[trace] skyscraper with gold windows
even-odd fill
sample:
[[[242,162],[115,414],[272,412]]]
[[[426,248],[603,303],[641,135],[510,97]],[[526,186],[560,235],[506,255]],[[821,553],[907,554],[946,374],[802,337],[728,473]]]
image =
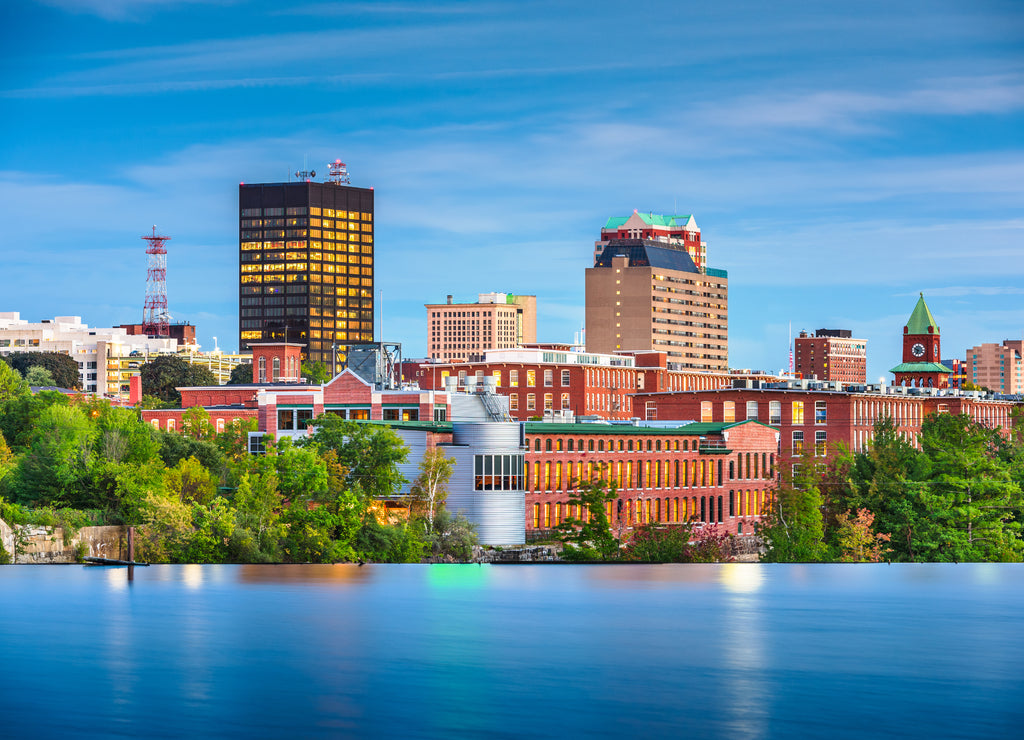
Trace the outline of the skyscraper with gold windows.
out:
[[[348,344],[374,341],[374,190],[335,183],[302,182],[271,184],[242,184],[239,188],[239,307],[240,347],[243,352],[253,343],[285,341],[304,345],[303,358],[331,367],[333,350],[336,345],[339,365],[345,360]]]

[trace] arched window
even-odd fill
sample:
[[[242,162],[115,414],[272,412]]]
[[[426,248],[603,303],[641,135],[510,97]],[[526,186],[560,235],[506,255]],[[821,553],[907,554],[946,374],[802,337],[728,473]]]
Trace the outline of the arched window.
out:
[[[545,451],[550,452],[552,451],[552,441],[549,437],[545,442]]]
[[[735,492],[730,489],[729,496],[729,516],[734,518],[735,514]]]
[[[735,465],[734,461],[730,461],[729,468],[729,479],[731,480],[735,479]]]
[[[574,451],[574,440],[570,438],[569,440],[568,438],[568,451]]]
[[[602,439],[598,441],[598,451],[602,451],[603,452],[605,448],[605,443],[603,439]]]
[[[280,375],[280,357],[273,357],[272,376],[272,381],[275,382],[279,379]]]
[[[258,363],[258,379],[260,383],[266,383],[266,357],[260,357]]]
[[[539,452],[541,448],[541,442],[540,438],[535,438],[535,445],[534,447],[535,451]]]

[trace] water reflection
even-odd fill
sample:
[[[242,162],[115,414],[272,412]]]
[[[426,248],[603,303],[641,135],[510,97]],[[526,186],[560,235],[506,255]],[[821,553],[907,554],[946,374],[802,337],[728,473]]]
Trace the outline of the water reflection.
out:
[[[765,582],[765,568],[759,564],[730,563],[721,565],[718,569],[719,578],[726,592],[723,643],[723,657],[728,676],[725,685],[724,698],[729,725],[738,736],[749,738],[764,738],[767,731],[767,717],[761,677],[766,665],[764,650],[766,638],[761,625],[763,617],[758,593]]]
[[[137,569],[129,590],[123,568],[0,567],[0,656],[0,709],[5,736],[138,735],[245,737],[613,737],[634,736],[762,738],[826,735],[832,740],[877,736],[879,716],[891,736],[1015,737],[1022,721],[1024,572],[1019,566],[932,566],[928,567],[728,564],[644,566],[405,566],[155,566]]]

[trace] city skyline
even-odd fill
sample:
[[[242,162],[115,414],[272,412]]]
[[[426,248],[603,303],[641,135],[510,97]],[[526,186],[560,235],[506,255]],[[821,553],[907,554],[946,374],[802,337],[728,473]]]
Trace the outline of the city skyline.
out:
[[[0,184],[8,220],[0,264],[5,283],[0,309],[31,319],[78,314],[93,327],[140,321],[147,265],[141,237],[153,224],[170,236],[167,281],[171,315],[196,324],[204,348],[234,349],[238,334],[238,182],[284,182],[299,169],[325,170],[336,157],[348,163],[354,186],[376,188],[377,289],[383,291],[383,340],[403,342],[405,356],[426,356],[424,304],[496,291],[537,296],[538,341],[570,341],[584,320],[584,273],[606,218],[638,211],[693,214],[717,266],[730,271],[729,365],[777,371],[788,363],[789,329],[844,328],[868,340],[868,382],[874,382],[900,359],[900,331],[922,290],[942,330],[944,356],[963,357],[968,347],[1024,336],[1023,258],[1024,134],[1024,12],[1010,3],[865,3],[808,10],[800,5],[642,3],[625,15],[613,4],[565,3],[557,14],[541,3],[311,4],[279,11],[269,2],[51,1],[4,7],[6,72],[0,93],[6,103]]]

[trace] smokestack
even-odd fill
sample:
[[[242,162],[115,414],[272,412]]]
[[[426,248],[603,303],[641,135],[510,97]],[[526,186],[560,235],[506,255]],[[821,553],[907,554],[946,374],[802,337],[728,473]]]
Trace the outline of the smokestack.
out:
[[[453,295],[449,294],[448,296],[447,294],[447,303],[448,305],[452,305],[453,301]]]

